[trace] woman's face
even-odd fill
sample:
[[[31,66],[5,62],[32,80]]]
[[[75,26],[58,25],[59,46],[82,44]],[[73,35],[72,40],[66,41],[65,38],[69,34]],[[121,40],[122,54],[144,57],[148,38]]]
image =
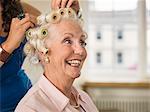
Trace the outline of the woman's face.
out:
[[[60,23],[56,24],[54,24],[52,29],[50,29],[50,38],[53,38],[47,40],[46,43],[47,48],[49,48],[50,52],[49,51],[50,64],[54,67],[53,69],[57,70],[58,73],[62,73],[74,79],[80,76],[80,71],[84,62],[86,58],[87,54],[85,47],[85,41],[86,37],[85,34],[82,29],[77,22],[70,20],[62,20]]]

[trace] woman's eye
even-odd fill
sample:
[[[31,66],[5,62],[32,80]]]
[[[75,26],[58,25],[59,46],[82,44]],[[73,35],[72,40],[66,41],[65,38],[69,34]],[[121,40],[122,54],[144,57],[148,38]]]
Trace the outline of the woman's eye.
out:
[[[72,44],[72,41],[68,39],[65,39],[64,42],[66,44]]]
[[[88,44],[84,41],[80,41],[80,45],[83,47],[84,47]]]

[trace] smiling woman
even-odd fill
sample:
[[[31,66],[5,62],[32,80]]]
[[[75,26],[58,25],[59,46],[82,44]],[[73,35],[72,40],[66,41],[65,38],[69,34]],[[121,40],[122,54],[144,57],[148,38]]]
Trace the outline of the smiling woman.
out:
[[[36,55],[40,60],[39,62],[43,65],[44,73],[40,79],[29,91],[21,101],[16,108],[16,112],[34,112],[36,109],[36,112],[42,112],[44,109],[44,112],[74,112],[98,112],[98,111],[90,98],[86,93],[81,90],[77,90],[73,85],[74,80],[80,76],[80,72],[87,55],[85,47],[86,43],[85,41],[87,37],[86,33],[83,30],[81,25],[82,19],[78,17],[74,11],[70,8],[64,8],[57,10],[53,11],[49,14],[38,17],[38,21],[39,27],[33,28],[28,30],[27,35],[28,42],[25,46],[25,53],[31,58]]]

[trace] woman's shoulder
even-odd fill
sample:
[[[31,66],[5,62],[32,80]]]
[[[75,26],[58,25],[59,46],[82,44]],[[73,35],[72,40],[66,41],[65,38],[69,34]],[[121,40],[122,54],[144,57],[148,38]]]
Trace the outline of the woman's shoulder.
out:
[[[20,103],[21,104],[31,103],[34,99],[37,99],[34,97],[40,96],[39,92],[40,94],[40,87],[39,89],[38,84],[36,84],[30,88],[26,94],[22,99]]]
[[[42,112],[44,109],[44,112],[51,112],[51,109],[52,111],[54,107],[51,106],[54,106],[47,96],[41,89],[39,86],[39,83],[38,82],[32,87],[31,88],[27,93],[22,99],[17,106],[15,112],[34,112],[35,110],[39,110],[37,111]],[[26,111],[22,111],[23,109],[27,109],[29,111],[24,110]],[[54,112],[53,110],[52,112]]]
[[[38,93],[39,90],[37,85],[33,85],[35,86],[31,87],[25,95],[18,104],[16,109],[15,112],[21,112],[24,111],[22,110],[26,108],[27,109],[31,109],[29,108],[33,106],[31,105],[35,104],[33,103],[37,101],[35,101],[36,98],[34,97],[37,97]]]

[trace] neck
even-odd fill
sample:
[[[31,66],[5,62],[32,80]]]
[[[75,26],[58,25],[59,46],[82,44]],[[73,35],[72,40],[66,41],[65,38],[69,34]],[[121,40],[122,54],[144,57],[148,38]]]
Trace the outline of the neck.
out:
[[[45,75],[48,80],[56,87],[66,96],[69,98],[71,97],[71,90],[74,79],[68,78],[67,75],[63,74],[63,73],[58,71],[58,68],[57,70],[51,69],[45,69]]]

